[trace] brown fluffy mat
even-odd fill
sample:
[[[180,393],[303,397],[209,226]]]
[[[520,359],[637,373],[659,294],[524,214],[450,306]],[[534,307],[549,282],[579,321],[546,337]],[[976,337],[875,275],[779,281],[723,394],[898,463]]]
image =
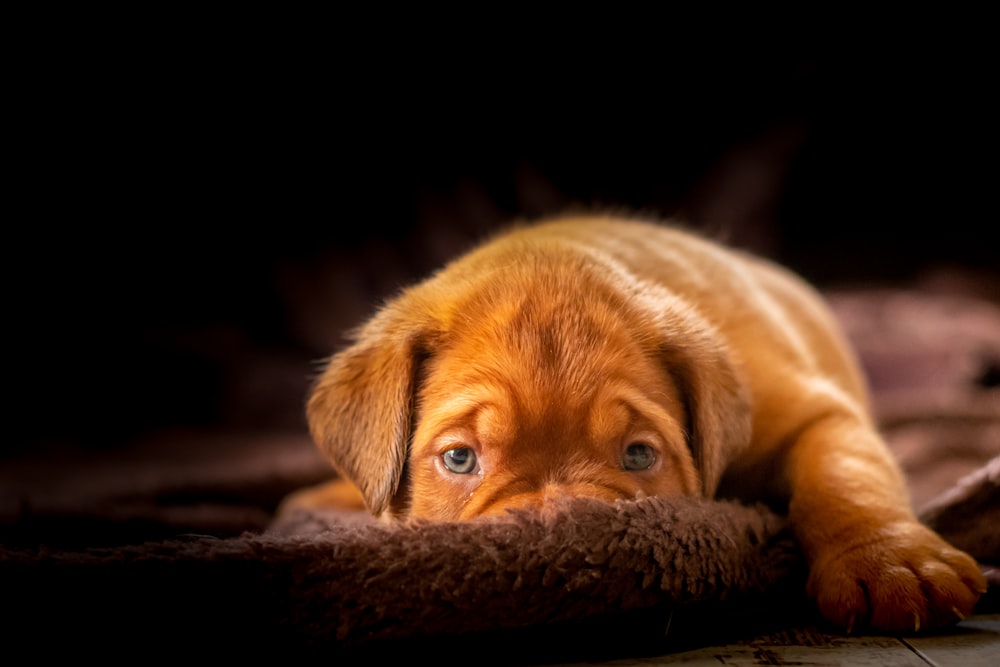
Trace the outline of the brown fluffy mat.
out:
[[[303,436],[173,435],[86,462],[74,454],[6,463],[0,473],[0,585],[5,643],[29,645],[40,657],[51,651],[199,655],[213,649],[229,655],[309,649],[345,659],[431,652],[438,662],[508,664],[633,655],[728,639],[761,628],[817,622],[803,597],[804,565],[780,518],[768,509],[721,501],[646,499],[612,506],[579,499],[482,523],[385,525],[353,513],[303,513],[272,524],[270,511],[285,492],[328,475],[328,469]],[[884,430],[907,473],[920,518],[988,566],[1000,566],[1000,381],[1000,312],[987,302],[898,291],[830,294],[868,369]],[[995,606],[999,582],[994,574],[983,608]]]
[[[580,500],[484,524],[387,526],[349,515],[302,516],[272,532],[219,539],[202,536],[76,552],[8,552],[3,568],[5,611],[17,613],[4,624],[15,636],[40,628],[58,628],[61,637],[83,645],[104,644],[107,628],[126,641],[169,646],[226,645],[243,648],[248,637],[256,648],[311,648],[334,652],[415,650],[443,643],[458,647],[481,635],[546,627],[549,639],[563,635],[563,645],[589,621],[620,615],[630,620],[631,642],[646,643],[663,636],[671,606],[716,603],[765,606],[785,597],[794,605],[800,584],[798,555],[776,517],[765,511],[724,503],[649,499],[616,507]],[[605,634],[616,624],[591,626],[583,640],[591,650],[618,639]]]

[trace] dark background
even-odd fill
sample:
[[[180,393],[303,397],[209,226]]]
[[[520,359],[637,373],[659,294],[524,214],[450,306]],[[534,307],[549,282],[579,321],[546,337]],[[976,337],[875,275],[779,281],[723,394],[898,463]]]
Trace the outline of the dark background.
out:
[[[516,35],[444,45],[434,39],[343,42],[350,25],[321,38],[271,40],[266,33],[234,41],[187,33],[75,42],[73,48],[29,51],[43,66],[21,72],[9,134],[17,143],[5,235],[6,311],[10,432],[0,451],[17,454],[49,447],[116,447],[168,427],[274,430],[302,429],[301,403],[315,366],[385,295],[427,272],[513,217],[532,218],[573,206],[612,207],[680,218],[707,233],[782,261],[824,288],[887,285],[938,289],[958,285],[997,297],[995,55],[973,35],[868,49],[847,43],[815,49],[807,35],[798,44],[763,55],[753,40],[727,51],[711,43],[677,48],[619,33],[615,43],[588,34],[544,50],[527,50]]]

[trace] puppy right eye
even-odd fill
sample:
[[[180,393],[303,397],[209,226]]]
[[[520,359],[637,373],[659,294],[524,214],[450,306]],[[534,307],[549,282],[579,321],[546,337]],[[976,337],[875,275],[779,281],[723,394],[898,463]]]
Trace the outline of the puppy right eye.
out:
[[[638,471],[649,469],[655,461],[656,457],[654,449],[650,446],[641,442],[634,442],[627,447],[622,461],[622,466],[625,470]]]
[[[461,447],[446,451],[442,456],[443,463],[447,469],[457,474],[470,474],[477,468],[477,458],[475,453],[472,449],[465,447]]]

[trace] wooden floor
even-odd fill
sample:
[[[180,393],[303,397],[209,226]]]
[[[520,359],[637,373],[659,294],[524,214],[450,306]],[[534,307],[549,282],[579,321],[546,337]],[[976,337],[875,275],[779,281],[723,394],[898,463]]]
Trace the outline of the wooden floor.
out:
[[[813,630],[773,633],[730,645],[715,646],[651,657],[591,663],[564,663],[564,667],[572,665],[592,665],[652,667],[664,665],[758,666],[764,665],[892,667],[1000,667],[1000,614],[972,616],[947,633],[916,637],[848,637],[829,635]]]

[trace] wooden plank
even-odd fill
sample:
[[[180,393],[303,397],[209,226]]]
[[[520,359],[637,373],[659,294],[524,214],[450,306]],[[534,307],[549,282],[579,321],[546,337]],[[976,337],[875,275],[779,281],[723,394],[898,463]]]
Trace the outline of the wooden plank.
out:
[[[883,637],[834,638],[821,645],[786,644],[755,640],[744,645],[740,644],[720,647],[711,647],[632,662],[621,663],[620,667],[631,665],[647,667],[671,665],[753,667],[764,665],[786,665],[826,667],[928,667],[926,662],[896,639]]]
[[[758,667],[762,665],[816,667],[993,667],[1000,665],[1000,614],[974,616],[945,632],[912,637],[863,636],[853,637],[826,634],[810,627],[772,633],[728,645],[706,647],[657,656],[588,663],[572,663],[560,667],[574,667],[602,665],[609,667],[654,667],[675,665],[704,666]]]
[[[937,634],[915,637],[907,637],[900,640],[934,667],[994,667],[1000,664],[1000,614],[977,616],[964,621],[946,634]]]
[[[658,656],[593,663],[612,667],[652,667],[676,665],[705,666],[759,667],[763,665],[792,665],[808,667],[928,667],[927,662],[895,638],[887,637],[833,637],[802,631],[792,633],[783,633],[779,636],[770,636],[730,645],[709,647]],[[797,635],[796,643],[789,643],[789,635]]]

